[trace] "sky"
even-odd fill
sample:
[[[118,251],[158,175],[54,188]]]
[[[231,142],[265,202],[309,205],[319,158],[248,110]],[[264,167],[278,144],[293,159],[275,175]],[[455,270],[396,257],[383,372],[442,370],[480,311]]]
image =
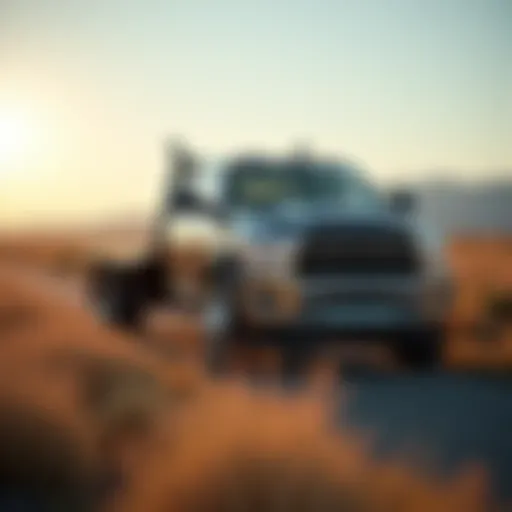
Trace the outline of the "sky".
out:
[[[132,209],[150,211],[157,197],[163,163],[162,147],[167,135],[181,135],[202,151],[219,154],[243,148],[287,150],[298,140],[308,140],[317,152],[352,156],[364,162],[377,179],[430,177],[479,178],[488,174],[512,172],[512,0],[0,0],[0,221],[5,222],[36,222],[42,219],[70,220]]]

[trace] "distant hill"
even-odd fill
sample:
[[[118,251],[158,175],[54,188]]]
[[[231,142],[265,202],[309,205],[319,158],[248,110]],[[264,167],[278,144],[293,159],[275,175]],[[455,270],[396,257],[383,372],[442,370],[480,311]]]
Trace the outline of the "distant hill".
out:
[[[509,179],[498,179],[477,183],[445,182],[426,182],[412,186],[419,196],[421,213],[438,225],[441,230],[447,234],[483,233],[490,234],[512,234],[512,170]]]

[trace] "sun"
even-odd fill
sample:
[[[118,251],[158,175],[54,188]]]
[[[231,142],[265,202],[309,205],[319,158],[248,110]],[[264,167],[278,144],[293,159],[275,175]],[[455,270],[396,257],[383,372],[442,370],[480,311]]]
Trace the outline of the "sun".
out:
[[[22,112],[8,111],[0,111],[0,174],[7,164],[14,164],[18,162],[30,148],[31,138],[31,127],[26,116]]]

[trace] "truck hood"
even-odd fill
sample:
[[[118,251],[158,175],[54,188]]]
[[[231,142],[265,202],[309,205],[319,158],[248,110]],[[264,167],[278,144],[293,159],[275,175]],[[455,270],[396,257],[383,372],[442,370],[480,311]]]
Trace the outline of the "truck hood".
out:
[[[419,227],[417,219],[403,217],[379,208],[369,209],[343,209],[327,204],[298,205],[290,203],[256,214],[241,213],[233,217],[230,226],[237,235],[254,243],[275,241],[300,239],[308,230],[325,227],[349,227],[353,229],[370,225],[390,229],[413,231]]]
[[[412,215],[408,216],[400,215],[383,208],[362,208],[342,209],[326,204],[299,205],[287,204],[257,215],[245,215],[235,216],[231,227],[233,234],[240,240],[244,240],[249,247],[278,245],[297,246],[301,244],[308,232],[323,230],[328,231],[332,228],[354,233],[354,239],[362,233],[377,232],[396,232],[404,233],[418,248],[420,252],[426,260],[440,263],[444,258],[444,250],[445,242],[438,231],[420,215]]]

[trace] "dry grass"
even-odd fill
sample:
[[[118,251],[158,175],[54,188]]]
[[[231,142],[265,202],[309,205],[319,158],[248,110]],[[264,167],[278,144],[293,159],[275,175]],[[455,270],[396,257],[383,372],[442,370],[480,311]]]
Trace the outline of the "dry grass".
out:
[[[456,299],[451,321],[451,340],[446,355],[446,365],[459,367],[512,368],[512,325],[506,326],[495,340],[486,343],[471,335],[471,329],[476,323],[485,318],[486,303],[490,295],[498,292],[512,294],[512,238],[484,238],[480,239],[462,238],[451,243],[448,253],[456,276],[457,290]]]
[[[30,235],[12,234],[0,237],[0,261],[5,262],[30,266],[41,268],[52,273],[67,274],[75,274],[84,272],[90,261],[90,248],[86,241],[60,235]]]
[[[383,465],[372,460],[361,433],[334,433],[330,425],[329,406],[320,395],[283,397],[252,391],[234,383],[213,385],[194,364],[164,360],[137,339],[103,328],[81,307],[23,275],[0,270],[0,336],[2,352],[0,367],[0,473],[7,474],[16,482],[42,487],[53,498],[65,488],[76,503],[102,468],[114,468],[123,473],[127,484],[104,507],[115,512],[285,511],[426,511],[475,512],[490,510],[482,468],[472,468],[451,482],[439,482],[411,470],[403,463]],[[189,341],[201,336],[190,325]],[[175,335],[185,332],[176,318]],[[43,473],[52,475],[51,481],[40,481]],[[13,461],[18,461],[13,475]]]
[[[0,475],[7,475],[2,481],[27,486],[34,492],[41,492],[54,503],[56,496],[68,490],[70,495],[66,510],[75,509],[90,485],[106,468],[123,468],[123,454],[116,449],[114,441],[130,434],[147,431],[158,418],[179,407],[204,386],[204,378],[198,367],[164,361],[156,357],[137,340],[99,325],[80,305],[67,302],[66,298],[37,286],[22,274],[0,268],[0,341],[2,353],[0,359]]]
[[[210,389],[174,425],[173,440],[146,454],[147,460],[139,471],[132,474],[131,484],[126,492],[117,497],[109,508],[117,512],[137,512],[141,510],[186,512],[207,511],[267,511],[271,512],[370,511],[411,512],[418,511],[489,511],[489,502],[486,492],[485,476],[479,468],[471,469],[451,482],[442,482],[420,476],[399,462],[385,466],[375,463],[368,455],[367,447],[360,435],[348,432],[336,436],[330,429],[326,405],[316,397],[282,398],[256,393],[232,386],[228,388]]]
[[[453,320],[457,322],[469,321],[479,315],[485,295],[490,291],[504,289],[512,290],[512,237],[499,239],[480,238],[461,238],[452,242],[448,248],[448,256],[455,273],[458,291]]]

